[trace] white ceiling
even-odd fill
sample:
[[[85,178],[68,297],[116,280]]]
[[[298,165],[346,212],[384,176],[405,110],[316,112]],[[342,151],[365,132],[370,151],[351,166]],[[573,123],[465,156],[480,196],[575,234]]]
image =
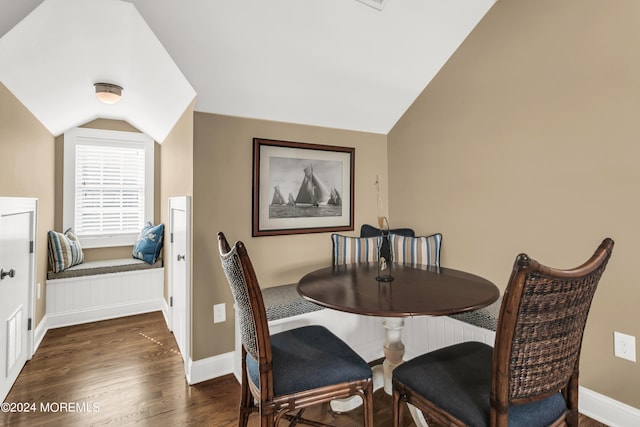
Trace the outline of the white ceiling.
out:
[[[385,134],[389,131],[493,4],[495,0],[388,0],[382,12],[355,0],[129,0],[47,0],[19,25],[11,30],[43,0],[0,0],[0,79],[54,135],[97,117],[124,119],[161,142],[195,96],[197,111]],[[99,80],[120,84],[125,88],[121,102],[113,107],[101,104],[94,99],[92,83]],[[155,87],[166,86],[164,95]]]

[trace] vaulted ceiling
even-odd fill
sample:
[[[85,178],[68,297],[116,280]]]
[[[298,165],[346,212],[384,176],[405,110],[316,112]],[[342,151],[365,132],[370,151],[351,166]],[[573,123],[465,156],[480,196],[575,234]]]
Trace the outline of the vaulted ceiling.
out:
[[[98,117],[125,120],[161,143],[194,97],[196,111],[385,134],[389,131],[493,4],[495,0],[388,0],[381,11],[354,0],[129,0],[0,0],[0,80],[54,135]],[[112,106],[99,103],[93,95],[93,84],[100,80],[124,86],[122,101]]]

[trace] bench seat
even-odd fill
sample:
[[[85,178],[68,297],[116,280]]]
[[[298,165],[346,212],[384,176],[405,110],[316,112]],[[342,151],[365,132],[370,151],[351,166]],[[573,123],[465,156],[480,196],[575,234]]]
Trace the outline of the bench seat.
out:
[[[497,323],[502,299],[502,295],[498,300],[488,306],[484,307],[480,309],[463,313],[455,314],[448,316],[450,317],[463,322],[485,329],[495,332],[497,328]]]
[[[122,258],[116,259],[93,261],[85,262],[68,268],[63,271],[56,273],[52,271],[47,271],[47,279],[49,280],[97,275],[122,272],[143,270],[155,268],[163,268],[162,259],[152,265],[138,259],[132,258]]]
[[[320,310],[325,308],[301,297],[297,291],[297,284],[294,283],[262,289],[262,294],[268,321],[272,321]]]
[[[165,310],[164,287],[164,268],[161,261],[151,265],[143,261],[130,258],[96,261],[90,261],[71,267],[60,273],[48,272],[46,284],[46,328],[55,328],[161,310]]]
[[[297,284],[293,284],[281,285],[263,289],[262,292],[265,309],[268,321],[272,321],[282,319],[323,309],[323,307],[307,300],[301,297],[297,291]],[[473,311],[451,315],[449,317],[469,324],[475,326],[495,332],[497,327],[497,322],[502,298],[501,296],[498,300],[486,307]]]

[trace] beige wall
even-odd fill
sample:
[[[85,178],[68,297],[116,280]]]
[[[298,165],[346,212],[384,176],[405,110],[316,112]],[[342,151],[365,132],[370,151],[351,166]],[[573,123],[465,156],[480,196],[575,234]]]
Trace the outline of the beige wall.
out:
[[[500,0],[496,4],[389,134],[390,213],[392,221],[410,224],[422,233],[443,232],[443,265],[475,272],[488,278],[504,289],[516,254],[523,251],[545,264],[566,269],[586,260],[604,237],[611,236],[616,242],[614,254],[595,297],[585,334],[581,362],[580,385],[640,409],[640,365],[613,356],[613,330],[640,337],[640,288],[636,282],[635,264],[638,254],[640,201],[638,197],[640,144],[640,54],[640,9],[636,0],[605,2],[599,0],[535,1]]]
[[[355,147],[355,235],[362,223],[376,223],[376,209],[375,175],[379,173],[384,184],[387,180],[386,136],[299,125],[199,113],[195,113],[194,126],[193,281],[193,359],[196,360],[232,351],[234,342],[232,296],[221,268],[217,246],[217,231],[224,231],[230,241],[241,240],[246,244],[262,287],[295,282],[308,271],[331,264],[331,246],[329,233],[308,234],[252,238],[252,141],[254,137],[331,145]],[[227,304],[227,321],[213,325],[213,305],[223,302]]]
[[[48,262],[47,253],[47,231],[53,228],[54,214],[54,138],[38,120],[22,105],[4,85],[0,83],[0,152],[2,153],[0,171],[0,196],[11,197],[34,197],[38,199],[38,220],[36,258],[36,284],[41,283],[41,298],[36,300],[35,326],[41,321],[45,312],[45,285]]]
[[[159,199],[161,220],[165,225],[165,248],[169,243],[169,223],[168,198],[176,196],[193,196],[193,144],[193,114],[194,100],[188,107],[161,145],[161,177],[160,181],[161,193]],[[165,260],[165,298],[168,302],[168,287],[169,283],[168,272],[168,264]],[[193,271],[193,262],[190,267]]]

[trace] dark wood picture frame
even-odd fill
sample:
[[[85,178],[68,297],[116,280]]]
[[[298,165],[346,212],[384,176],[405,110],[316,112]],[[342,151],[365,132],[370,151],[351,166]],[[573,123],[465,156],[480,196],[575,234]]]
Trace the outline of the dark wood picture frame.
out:
[[[350,231],[354,229],[354,180],[355,148],[256,138],[253,138],[253,152],[252,237],[310,233]]]

